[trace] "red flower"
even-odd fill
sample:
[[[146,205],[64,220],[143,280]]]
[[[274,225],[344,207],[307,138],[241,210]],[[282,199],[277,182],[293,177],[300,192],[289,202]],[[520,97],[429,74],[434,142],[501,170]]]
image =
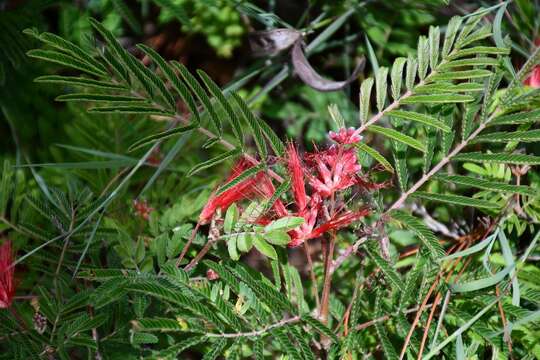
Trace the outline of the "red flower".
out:
[[[138,216],[145,220],[148,220],[151,212],[154,211],[154,208],[150,207],[147,202],[146,200],[133,200],[133,206]]]
[[[329,132],[329,137],[334,141],[339,144],[353,144],[359,142],[363,138],[359,135],[355,133],[356,129],[351,127],[347,129],[343,128],[339,129],[337,133],[332,131]]]
[[[274,186],[268,176],[262,171],[231,187],[217,196],[212,195],[200,214],[199,219],[200,223],[205,223],[212,218],[217,209],[224,211],[232,204],[238,201],[246,199],[252,199],[258,197],[262,197],[266,199],[270,198],[275,192]],[[236,178],[246,170],[254,166],[243,157],[235,164],[229,177],[226,181],[227,183]],[[282,202],[278,198],[273,205],[272,209],[280,216],[286,216],[287,212]]]
[[[316,228],[311,234],[312,238],[316,238],[329,231],[336,230],[346,227],[363,217],[369,214],[369,210],[367,208],[363,208],[357,211],[347,211],[341,214],[339,214],[325,223]]]
[[[305,189],[304,180],[304,176],[305,170],[302,165],[297,151],[293,144],[290,143],[287,150],[287,164],[289,172],[291,177],[292,183],[292,190],[294,199],[297,206],[297,211],[302,212],[306,207],[308,201]]]
[[[318,172],[318,176],[309,175],[309,184],[323,197],[328,197],[338,190],[343,190],[355,184],[355,178],[360,169],[354,149],[345,149],[332,146],[328,150],[312,154],[310,160]]]
[[[313,238],[312,233],[317,221],[318,215],[322,202],[320,197],[317,193],[312,196],[310,201],[307,207],[306,207],[295,215],[304,218],[304,223],[297,228],[299,229],[295,229],[290,232],[291,240],[288,245],[290,247],[295,247],[301,244],[305,241]]]
[[[0,247],[0,308],[6,308],[10,307],[15,293],[14,278],[13,254],[11,245],[11,241],[7,240]]]
[[[206,275],[207,279],[211,281],[219,279],[219,274],[213,270],[212,269],[208,269],[206,273]]]

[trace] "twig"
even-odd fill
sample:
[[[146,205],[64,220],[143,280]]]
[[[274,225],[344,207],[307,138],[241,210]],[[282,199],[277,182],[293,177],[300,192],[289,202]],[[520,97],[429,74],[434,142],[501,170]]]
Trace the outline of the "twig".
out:
[[[433,283],[425,296],[412,324],[407,335],[402,348],[399,359],[402,360],[406,352],[407,347],[409,343],[415,329],[425,308],[425,306],[431,295],[439,283],[442,277],[444,271],[442,268],[438,273]],[[465,244],[465,242],[457,247],[457,251],[460,251]],[[455,249],[455,246],[449,250],[449,253]],[[435,307],[437,303],[433,303]]]
[[[367,237],[363,237],[357,240],[357,241],[342,252],[332,263],[330,270],[331,274],[333,274],[338,267],[351,255],[357,252],[359,247],[366,242],[368,238]]]
[[[220,338],[228,338],[251,337],[255,337],[260,336],[276,328],[282,327],[294,323],[299,322],[302,318],[299,316],[294,316],[294,317],[282,320],[276,323],[269,325],[262,329],[249,332],[230,333],[214,334],[206,334],[207,337]]]
[[[396,316],[402,314],[409,314],[418,311],[419,307],[415,307],[403,311],[402,313],[398,314],[390,314],[379,317],[361,324],[357,325],[355,329],[359,331],[367,328],[379,322],[382,322],[388,320],[394,316]],[[423,308],[427,309],[431,308],[434,304],[426,304]]]
[[[480,124],[476,130],[466,139],[464,140],[458,145],[447,155],[427,173],[423,175],[421,179],[416,182],[410,189],[403,193],[400,197],[385,213],[387,213],[391,211],[399,208],[403,206],[408,197],[419,189],[426,182],[434,175],[440,171],[451,159],[459,153],[481,132],[485,129],[487,125],[498,113],[496,110],[487,120]]]
[[[422,216],[425,224],[432,230],[452,239],[458,239],[461,237],[455,232],[450,231],[446,225],[436,220],[429,214],[424,206],[418,205],[415,203],[411,203],[411,210],[417,214]]]
[[[206,254],[211,248],[213,244],[218,240],[216,239],[214,240],[208,240],[205,245],[197,255],[191,261],[184,269],[185,271],[189,271],[198,264],[198,263]]]
[[[312,289],[313,295],[316,301],[316,307],[320,309],[320,300],[318,294],[318,289],[316,277],[314,271],[313,262],[312,260],[311,253],[309,245],[307,241],[303,242],[306,255],[306,256],[308,263],[310,278],[312,283]]]
[[[328,251],[326,252],[325,263],[325,274],[322,294],[321,299],[321,305],[319,315],[323,323],[326,324],[328,318],[329,306],[330,295],[331,281],[332,276],[331,269],[332,260],[336,241],[335,232],[330,233],[330,240],[328,244]]]
[[[178,267],[183,259],[193,241],[195,237],[200,225],[200,221],[198,221],[194,229],[193,230],[191,235],[189,239],[182,250],[182,251],[177,260],[176,265]]]

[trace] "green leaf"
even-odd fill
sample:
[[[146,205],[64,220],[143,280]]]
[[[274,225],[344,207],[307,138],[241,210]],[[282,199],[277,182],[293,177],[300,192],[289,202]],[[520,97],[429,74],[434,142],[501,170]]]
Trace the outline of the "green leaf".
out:
[[[45,75],[34,79],[35,82],[42,83],[58,83],[65,84],[87,88],[97,88],[115,90],[126,90],[126,86],[105,81],[103,81],[80,77],[67,76],[51,75]]]
[[[72,42],[69,41],[57,35],[52,33],[45,32],[35,37],[43,42],[61,51],[63,51],[74,57],[78,59],[82,62],[87,64],[91,67],[97,69],[104,74],[106,74],[106,68],[98,61],[80,47]],[[29,34],[32,31],[24,30],[23,33]]]
[[[492,73],[491,71],[480,69],[470,70],[456,71],[439,73],[432,76],[431,79],[435,81],[447,81],[451,80],[470,79],[481,78],[490,76]]]
[[[485,239],[479,243],[476,244],[462,251],[457,252],[439,259],[440,262],[471,255],[476,253],[482,250],[492,243],[496,238],[498,234],[496,232]]]
[[[445,338],[442,342],[432,349],[431,349],[429,353],[424,356],[423,360],[428,360],[440,353],[440,352],[445,346],[451,342],[458,336],[466,331],[477,321],[485,314],[489,311],[491,307],[495,305],[499,300],[499,298],[496,298],[488,304],[473,317],[463,325],[450,335]]]
[[[512,270],[515,267],[509,266],[499,272],[489,277],[471,281],[466,283],[451,284],[450,287],[451,291],[457,293],[468,292],[480,290],[497,284],[503,280]]]
[[[500,205],[489,201],[467,197],[459,195],[436,194],[432,193],[422,192],[416,192],[411,196],[418,198],[424,199],[425,200],[441,202],[457,205],[475,207],[479,208],[494,209],[500,209]]]
[[[243,140],[244,136],[240,120],[237,115],[217,84],[204,72],[200,70],[197,70],[198,75],[202,80],[211,94],[215,97],[224,109],[232,128],[235,135],[240,144],[243,144]]]
[[[237,251],[237,238],[236,236],[232,236],[228,238],[227,242],[227,246],[229,257],[234,261],[240,260],[239,259],[240,257]]]
[[[394,173],[394,169],[388,160],[376,150],[361,142],[360,142],[353,144],[357,147],[358,151],[361,151],[366,153],[374,159],[379,163],[388,171],[392,173]]]
[[[432,232],[421,220],[402,211],[396,210],[390,211],[390,216],[401,223],[416,234],[420,239],[429,251],[432,258],[437,259],[443,257],[445,253],[438,240]]]
[[[70,55],[60,52],[52,50],[45,50],[35,49],[27,52],[27,55],[30,57],[47,61],[68,67],[76,69],[89,74],[94,75],[99,77],[108,75],[107,73],[96,67],[90,65]]]
[[[111,61],[113,59],[117,64],[122,63],[144,88],[147,94],[152,98],[154,94],[154,88],[149,80],[149,71],[141,62],[123,48],[110,31],[105,28],[102,24],[91,17],[90,21],[91,25],[97,30],[106,41],[116,55],[110,56]],[[115,64],[115,67],[120,73],[120,69]]]
[[[434,117],[429,115],[415,112],[399,110],[392,110],[385,113],[389,116],[407,120],[415,121],[441,130],[445,132],[450,132],[451,128],[445,124]]]
[[[233,230],[239,218],[239,211],[237,206],[236,203],[232,203],[227,210],[224,221],[224,231],[226,234],[230,234]]]
[[[472,187],[485,190],[490,190],[496,192],[507,192],[533,196],[536,195],[536,190],[527,186],[519,185],[512,185],[500,182],[488,181],[483,179],[466,176],[457,175],[453,175],[439,174],[441,175],[436,175],[435,179],[447,182],[450,182],[468,187]]]
[[[540,130],[531,130],[527,131],[505,132],[498,132],[477,136],[473,141],[473,143],[486,142],[510,142],[515,141],[527,143],[532,142],[536,142],[540,141]]]
[[[282,328],[275,328],[272,332],[273,338],[277,340],[282,350],[286,355],[288,359],[295,360],[302,360],[302,356],[300,355],[299,351],[293,343],[289,338]]]
[[[463,161],[481,163],[496,163],[503,164],[526,165],[540,165],[540,156],[527,155],[521,154],[517,154],[495,153],[494,154],[475,152],[468,153],[464,153],[456,155],[453,160],[459,161]]]
[[[414,86],[416,76],[417,68],[417,62],[415,58],[410,55],[409,56],[407,60],[406,73],[406,87],[408,91],[412,91]]]
[[[420,79],[422,80],[426,77],[428,69],[429,61],[429,48],[428,39],[424,36],[420,36],[418,43],[417,51],[418,67],[418,74]]]
[[[395,59],[394,63],[391,70],[391,84],[392,96],[394,100],[397,100],[401,95],[402,80],[403,78],[404,66],[407,60],[405,57],[400,57]]]
[[[175,319],[169,318],[141,318],[143,319],[134,320],[132,323],[133,327],[138,331],[153,332],[172,332],[170,331],[186,332],[187,329],[181,325],[181,323]]]
[[[429,43],[430,65],[430,69],[435,70],[437,66],[439,57],[440,32],[439,26],[436,27],[430,26],[429,33]]]
[[[398,142],[414,148],[420,151],[425,152],[425,146],[419,141],[411,137],[393,129],[391,129],[375,125],[372,125],[367,128],[371,131],[382,135]]]
[[[213,360],[217,359],[219,355],[221,355],[223,351],[227,345],[227,339],[223,338],[220,338],[219,340],[214,343],[210,350],[205,352],[204,357],[203,355],[202,360]]]
[[[448,60],[453,60],[469,56],[473,56],[486,54],[491,55],[508,55],[510,51],[506,48],[491,47],[485,46],[478,46],[475,47],[464,49],[458,51],[448,57]]]
[[[192,91],[203,105],[206,111],[210,116],[210,118],[220,137],[222,133],[222,127],[221,123],[213,106],[210,99],[206,93],[203,88],[195,78],[183,64],[174,61],[174,65],[180,73],[184,80],[188,85]]]
[[[392,141],[392,155],[394,159],[395,169],[397,176],[400,189],[403,192],[407,191],[408,185],[408,179],[409,175],[407,165],[407,145],[394,141]]]
[[[174,136],[180,134],[185,133],[197,128],[197,124],[192,124],[186,126],[174,128],[172,129],[148,136],[135,142],[128,148],[128,152],[130,152],[140,148],[151,144]]]
[[[540,109],[538,110],[528,111],[511,114],[508,115],[498,116],[488,123],[488,126],[503,125],[514,125],[534,123],[540,121]]]
[[[233,92],[232,97],[235,101],[239,108],[245,120],[249,126],[251,130],[260,155],[263,160],[267,158],[267,150],[265,142],[263,137],[263,133],[259,122],[255,116],[250,110],[248,105],[237,93]]]
[[[131,102],[129,103],[138,102],[145,102],[148,100],[138,97],[131,96],[113,95],[103,94],[81,93],[73,93],[61,95],[55,98],[56,101],[75,101],[98,102]]]
[[[389,282],[391,284],[401,292],[404,291],[403,282],[401,278],[393,266],[380,256],[374,250],[367,249],[368,254],[372,259],[376,265],[382,272],[385,276]]]
[[[308,315],[304,315],[300,318],[315,330],[321,334],[324,335],[329,338],[334,342],[338,342],[338,338],[337,337],[332,330],[318,320]]]
[[[452,48],[457,32],[460,27],[462,22],[462,18],[458,16],[453,16],[449,22],[445,33],[445,37],[443,45],[442,54],[443,58],[446,58]]]
[[[192,114],[198,118],[198,113],[192,97],[188,93],[187,88],[181,83],[170,65],[168,65],[164,59],[153,49],[143,44],[138,44],[137,47],[147,54],[158,67],[182,98],[190,110]],[[176,104],[174,98],[164,85],[162,86],[163,82],[158,78],[154,78],[153,80],[159,88],[164,98],[168,103],[171,109],[176,109]]]
[[[274,204],[281,196],[282,195],[287,192],[290,187],[291,183],[289,179],[287,179],[280,184],[272,196],[265,204],[265,206],[262,212],[262,213],[266,213],[267,211],[271,209]]]
[[[264,164],[260,164],[249,168],[244,171],[236,176],[228,182],[220,187],[216,193],[216,197],[222,194],[226,191],[239,184],[247,180],[256,175],[264,169]]]
[[[388,337],[387,332],[382,322],[376,322],[375,327],[378,337],[386,359],[393,360],[398,359],[398,356],[396,352],[394,347]],[[379,317],[383,316],[382,304],[384,296],[382,289],[378,289],[375,296],[375,316]]]
[[[265,226],[264,231],[267,232],[275,230],[289,231],[296,228],[304,223],[304,218],[300,217],[291,216],[287,216],[276,220]]]
[[[460,42],[459,46],[463,48],[464,47],[474,42],[476,42],[487,38],[491,36],[492,35],[491,30],[491,24],[486,24],[473,33],[469,35]]]
[[[264,238],[265,240],[274,245],[278,245],[283,246],[288,244],[291,240],[290,236],[288,235],[286,231],[282,230],[271,230],[269,231],[265,231]]]
[[[253,235],[249,233],[240,233],[236,239],[238,249],[242,252],[246,252],[250,251],[253,245]]]
[[[154,115],[170,117],[174,117],[176,114],[169,112],[149,106],[125,105],[117,105],[115,106],[106,106],[96,107],[88,109],[88,112],[93,113],[108,113],[131,114]]]
[[[116,12],[120,15],[133,31],[138,35],[142,34],[142,29],[141,25],[131,10],[123,0],[113,0],[112,3]]]
[[[413,95],[403,99],[401,102],[403,104],[427,104],[450,103],[461,103],[470,102],[474,100],[473,96],[457,94],[448,93],[446,94],[422,95]]]
[[[451,61],[444,63],[439,66],[439,71],[444,71],[452,69],[458,67],[473,66],[498,66],[499,62],[497,59],[488,57],[472,57],[474,58],[469,58]]]
[[[376,74],[376,99],[377,107],[380,112],[384,110],[387,94],[387,85],[388,69],[384,67],[380,67]]]
[[[461,125],[461,140],[466,141],[473,129],[474,120],[480,108],[480,106],[476,104],[471,104],[466,106],[465,107],[465,113],[462,120]]]
[[[151,84],[148,84],[147,87],[151,86],[159,92],[167,105],[169,110],[176,111],[176,102],[171,92],[167,88],[164,82],[161,78],[157,76],[155,72],[144,66],[139,60],[133,59],[134,62],[140,71]],[[137,47],[143,50],[146,49],[140,43]],[[154,93],[154,90],[151,91]]]
[[[205,169],[209,168],[218,164],[230,158],[235,156],[239,154],[239,149],[233,149],[229,151],[228,151],[208,160],[196,165],[190,169],[187,175],[187,176],[191,176]]]
[[[195,119],[196,123],[200,123],[200,117],[195,101],[193,97],[186,86],[174,71],[172,66],[167,63],[155,50],[143,44],[139,44],[138,47],[144,51],[152,60],[156,64],[157,64],[161,71],[174,88],[188,108],[191,114]],[[170,96],[169,99],[170,102]]]
[[[484,91],[484,85],[480,83],[470,82],[455,84],[448,82],[439,82],[435,83],[427,84],[425,85],[417,86],[414,90],[416,94],[422,94],[445,93],[473,92],[480,92]]]
[[[360,89],[360,108],[359,112],[360,116],[360,121],[362,124],[366,122],[368,118],[370,109],[370,105],[371,93],[374,81],[373,82],[373,78],[366,78],[362,83]]]
[[[281,140],[267,123],[263,120],[257,119],[261,130],[266,138],[269,142],[276,156],[283,156],[285,152],[285,146]]]
[[[277,258],[277,254],[274,248],[269,244],[260,236],[255,236],[253,240],[253,244],[258,251],[262,254],[272,259],[276,260]]]

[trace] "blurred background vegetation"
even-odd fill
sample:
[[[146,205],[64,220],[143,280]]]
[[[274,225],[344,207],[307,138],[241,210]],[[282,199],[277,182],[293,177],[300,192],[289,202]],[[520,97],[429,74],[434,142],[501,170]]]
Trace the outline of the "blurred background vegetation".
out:
[[[96,47],[89,20],[95,17],[115,34],[125,48],[134,52],[136,43],[143,43],[158,51],[166,60],[178,60],[191,70],[202,69],[220,86],[241,89],[240,93],[281,138],[292,138],[299,146],[308,149],[327,143],[327,134],[334,126],[328,111],[329,104],[337,104],[349,127],[358,124],[358,97],[360,81],[373,74],[378,67],[391,65],[396,57],[415,53],[418,35],[427,34],[430,25],[445,26],[452,16],[468,14],[481,6],[492,7],[493,1],[400,0],[386,1],[364,0],[267,0],[263,1],[223,0],[0,0],[0,164],[5,160],[16,165],[17,193],[29,198],[39,197],[45,182],[49,188],[59,188],[75,201],[89,201],[86,192],[95,196],[106,194],[129,167],[135,165],[143,152],[128,153],[128,147],[142,137],[164,130],[163,120],[158,117],[122,116],[85,113],[85,105],[59,103],[53,100],[60,91],[56,85],[34,83],[34,78],[44,74],[62,74],[67,70],[27,58],[26,52],[39,45],[22,32],[26,27],[55,33],[85,48]],[[188,236],[209,194],[228,172],[231,164],[225,164],[201,176],[185,177],[187,172],[193,165],[217,154],[216,148],[201,149],[202,138],[199,143],[180,139],[165,142],[129,183],[108,209],[106,225],[129,234],[159,236],[174,228],[176,238],[168,239],[177,249]],[[359,78],[340,91],[322,93],[303,83],[292,71],[288,52],[260,58],[253,55],[248,42],[248,33],[280,27],[299,29],[305,33],[310,64],[321,74],[330,79],[343,79],[349,76],[360,58],[366,58],[366,66]],[[516,0],[511,3],[514,16],[504,23],[504,33],[511,34],[513,42],[513,64],[516,69],[525,61],[539,36],[538,6],[536,1]],[[47,218],[39,218],[40,206],[26,207],[20,201],[0,223],[0,234],[7,230],[18,248],[32,249],[25,232],[46,238]],[[452,230],[462,234],[469,233],[476,224],[468,212],[441,205],[432,205],[428,212],[440,222],[451,223]],[[115,250],[119,257],[107,256],[111,267],[120,260],[125,267],[149,267],[144,255],[133,253],[133,244],[128,235],[119,236]],[[468,171],[493,179],[510,181],[510,168],[503,166],[481,166],[464,164]],[[394,245],[404,248],[414,241],[403,230],[389,235]],[[517,218],[506,223],[510,231],[519,236],[527,231],[527,224]],[[421,173],[422,155],[408,158],[411,172]],[[22,290],[35,284],[37,273],[28,272],[19,285]],[[136,199],[149,205],[149,219],[132,203]],[[540,201],[528,208],[531,216],[540,217]],[[540,155],[540,146],[536,143],[527,145],[527,153]],[[19,219],[33,219],[15,231],[9,227]],[[49,260],[43,256],[32,260],[46,270]],[[532,172],[528,173],[530,184],[540,183],[540,174]],[[482,195],[493,200],[498,194],[486,192]],[[534,336],[522,340],[534,346]],[[378,149],[389,149],[388,143],[380,143]],[[156,173],[156,168],[165,161],[167,165]],[[364,165],[369,166],[372,160],[363,157]],[[52,251],[58,252],[60,245],[53,245]],[[82,243],[72,251],[82,251]],[[200,244],[205,240],[197,238],[194,242]],[[39,164],[28,169],[27,164]],[[258,259],[246,259],[256,263]]]

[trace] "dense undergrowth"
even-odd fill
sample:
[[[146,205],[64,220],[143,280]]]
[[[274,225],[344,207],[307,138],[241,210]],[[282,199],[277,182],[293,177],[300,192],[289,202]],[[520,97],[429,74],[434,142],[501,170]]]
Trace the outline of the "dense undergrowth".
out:
[[[540,62],[538,6],[527,1],[506,1],[494,5],[477,2],[400,1],[398,10],[384,1],[308,2],[307,8],[279,1],[263,4],[240,1],[108,1],[79,4],[41,1],[2,4],[0,44],[2,130],[0,196],[0,359],[244,359],[485,359],[540,359],[540,271],[538,264],[540,205],[540,128]]]

